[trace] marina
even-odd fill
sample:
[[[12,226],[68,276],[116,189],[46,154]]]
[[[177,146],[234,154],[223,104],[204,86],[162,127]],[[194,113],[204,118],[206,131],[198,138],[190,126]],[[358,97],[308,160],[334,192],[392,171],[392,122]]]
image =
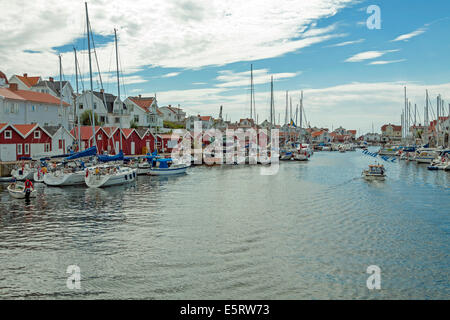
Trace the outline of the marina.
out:
[[[309,0],[265,2],[137,0],[131,5],[120,0],[47,2],[36,0],[32,4],[6,1],[0,4],[3,22],[0,26],[6,45],[0,47],[0,278],[0,300],[175,300],[175,305],[163,310],[164,318],[248,316],[275,319],[280,315],[268,300],[449,300],[450,292],[450,104],[446,49],[441,40],[450,28],[449,3],[442,1],[413,5],[404,1]],[[235,300],[222,306],[220,301]]]
[[[366,182],[360,174],[374,160],[357,152],[315,152],[311,162],[282,161],[278,175],[265,176],[259,175],[260,165],[219,166],[196,166],[189,168],[186,175],[166,177],[138,176],[135,183],[107,188],[89,188],[76,186],[57,188],[36,184],[37,197],[28,203],[20,199],[11,199],[6,191],[8,184],[0,183],[0,235],[3,276],[0,280],[0,295],[7,298],[66,298],[64,269],[73,261],[80,265],[84,278],[81,293],[84,299],[134,298],[157,299],[233,299],[245,296],[250,299],[334,299],[382,298],[409,299],[446,298],[449,289],[448,276],[449,228],[450,172],[427,170],[426,166],[404,161],[385,164],[387,175],[385,181]],[[387,270],[383,279],[387,289],[370,293],[365,286],[365,267],[372,264],[383,266]]]

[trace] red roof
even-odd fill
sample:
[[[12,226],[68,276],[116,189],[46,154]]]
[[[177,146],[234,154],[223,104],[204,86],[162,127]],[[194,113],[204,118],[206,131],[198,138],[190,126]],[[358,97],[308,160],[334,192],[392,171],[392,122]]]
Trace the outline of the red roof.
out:
[[[313,132],[311,135],[312,137],[316,137],[321,135],[325,132],[323,131],[315,131],[317,132]]]
[[[381,129],[382,131],[386,131],[386,129],[388,126],[392,126],[393,127],[393,131],[401,131],[401,127],[402,129],[401,125],[400,125],[387,124],[383,125]]]
[[[147,112],[151,111],[150,110],[150,106],[153,104],[154,98],[154,97],[145,98],[139,97],[130,97],[129,99],[137,105],[143,109]]]
[[[15,124],[13,125],[12,125],[21,135],[25,137],[37,127],[39,126],[36,124]]]
[[[134,130],[133,128],[122,128],[122,131],[125,137],[127,138],[131,135]]]
[[[2,129],[8,125],[7,123],[0,123],[0,131],[1,133]]]
[[[38,83],[40,79],[40,77],[29,77],[25,75],[23,76],[16,75],[17,78],[21,81],[27,86],[30,88]]]
[[[356,135],[357,131],[358,130],[349,130],[347,131],[354,135]]]
[[[110,138],[115,132],[118,128],[119,127],[102,127],[103,129]]]
[[[4,98],[19,100],[50,104],[59,105],[61,100],[49,94],[45,93],[31,91],[25,90],[12,90],[8,88],[0,88],[0,95],[6,97]],[[70,106],[70,105],[63,101],[63,106]]]
[[[81,140],[90,140],[92,137],[93,129],[92,131],[92,126],[82,126],[80,127],[81,135]],[[70,132],[77,140],[78,138],[78,127],[74,127]],[[99,126],[96,126],[95,129],[96,134],[100,129],[103,129]]]
[[[211,116],[200,116],[201,121],[209,121],[211,118]]]

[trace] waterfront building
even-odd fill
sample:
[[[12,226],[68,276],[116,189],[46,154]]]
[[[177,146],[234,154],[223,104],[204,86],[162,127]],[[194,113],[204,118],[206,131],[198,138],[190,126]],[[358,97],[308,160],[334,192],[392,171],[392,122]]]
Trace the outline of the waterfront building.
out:
[[[15,75],[14,75],[9,79],[9,83],[12,84],[16,84],[19,90],[29,90],[40,81],[42,80],[40,76],[35,76],[29,77],[27,73],[24,73],[23,76]]]
[[[92,91],[84,91],[77,99],[77,117],[82,115],[87,110],[94,111],[98,118],[99,124],[106,125],[120,126],[123,128],[130,128],[130,114],[125,104],[116,96],[109,93],[105,93],[103,89],[98,92],[94,91],[92,96]]]
[[[139,128],[135,130],[138,134],[140,138],[138,150],[142,150],[142,154],[146,154],[150,152],[151,153],[155,151],[157,147],[156,146],[156,138],[154,134],[148,129],[144,128]]]
[[[37,92],[29,90],[20,90],[18,84],[9,82],[9,87],[0,88],[0,113],[2,122],[13,124],[38,124],[41,126],[63,126],[68,128],[70,111],[70,104],[63,102],[61,107],[59,98],[57,98],[48,93]]]
[[[382,142],[389,142],[387,141],[397,142],[401,141],[402,135],[402,125],[386,124],[381,127],[382,136],[381,137]]]
[[[194,123],[197,121],[201,121],[202,125],[202,130],[207,130],[213,128],[214,122],[214,120],[212,116],[202,116],[198,115],[196,116],[189,116],[186,121],[186,129],[192,131],[194,130]]]
[[[158,109],[162,112],[164,121],[167,121],[179,123],[183,123],[185,120],[186,116],[186,112],[185,112],[179,107],[173,107],[171,105],[165,106],[164,106]]]
[[[16,161],[23,157],[35,157],[52,151],[52,136],[44,129],[37,124],[16,124],[0,123],[0,161]]]
[[[147,128],[151,128],[153,132],[158,132],[159,129],[163,127],[163,113],[158,109],[156,98],[152,97],[143,97],[140,95],[136,97],[129,97],[124,101],[130,114],[131,121],[133,121],[138,127]]]
[[[75,151],[76,146],[74,144],[75,138],[68,129],[62,126],[45,126],[41,127],[51,136],[51,146],[50,151],[44,152],[41,157],[65,154],[71,151]]]

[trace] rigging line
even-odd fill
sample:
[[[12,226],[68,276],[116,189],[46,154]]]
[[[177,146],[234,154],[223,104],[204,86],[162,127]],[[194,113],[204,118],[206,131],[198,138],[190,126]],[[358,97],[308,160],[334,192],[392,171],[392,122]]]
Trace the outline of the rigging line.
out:
[[[91,25],[89,20],[89,29],[91,36],[92,43],[93,47],[94,53],[95,58],[98,71],[99,81],[100,79],[100,86],[102,90],[103,88],[103,93],[102,93],[104,104],[106,109],[108,109],[107,107],[106,98],[103,85],[98,59],[95,44],[93,34]]]

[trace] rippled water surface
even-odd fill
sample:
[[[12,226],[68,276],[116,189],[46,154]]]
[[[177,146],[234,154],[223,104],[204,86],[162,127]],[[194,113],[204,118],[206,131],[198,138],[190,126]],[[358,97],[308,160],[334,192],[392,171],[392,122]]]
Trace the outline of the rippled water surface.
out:
[[[96,190],[83,187],[53,188],[38,186],[39,196],[28,204],[23,200],[11,200],[4,184],[0,184],[0,298],[50,299],[57,298],[97,299],[114,298],[161,299],[319,299],[378,298],[407,299],[450,299],[450,173],[427,171],[425,165],[403,162],[386,165],[388,177],[384,182],[366,182],[360,176],[362,171],[372,160],[358,152],[315,154],[309,163],[283,162],[277,175],[264,177],[257,166],[192,167],[185,176],[167,178],[139,177],[136,184]],[[66,287],[66,267],[77,264],[81,270],[81,290],[71,290]],[[370,291],[366,286],[368,265],[378,265],[381,269],[381,291]]]

